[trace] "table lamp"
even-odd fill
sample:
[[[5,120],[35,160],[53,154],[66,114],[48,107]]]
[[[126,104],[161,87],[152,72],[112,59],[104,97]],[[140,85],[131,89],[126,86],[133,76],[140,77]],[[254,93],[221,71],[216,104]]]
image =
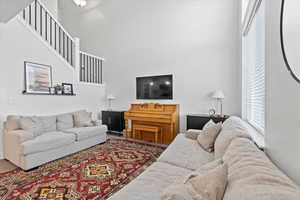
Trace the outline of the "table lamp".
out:
[[[220,114],[221,118],[223,115],[223,107],[222,102],[225,97],[225,96],[222,90],[216,90],[214,93],[213,91],[212,98],[217,99],[217,100],[220,104],[221,111]]]
[[[107,97],[108,103],[109,101],[109,106],[108,110],[111,111],[112,110],[111,105],[112,105],[112,101],[116,99],[116,97],[112,95],[108,95]]]

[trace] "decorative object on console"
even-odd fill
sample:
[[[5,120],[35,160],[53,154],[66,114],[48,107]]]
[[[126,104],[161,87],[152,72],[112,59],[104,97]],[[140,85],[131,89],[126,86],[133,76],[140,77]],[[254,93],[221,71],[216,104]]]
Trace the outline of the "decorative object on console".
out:
[[[223,117],[223,102],[222,102],[225,97],[224,93],[222,92],[224,91],[218,90],[217,90],[212,94],[212,98],[216,99],[220,104],[220,116]]]
[[[131,138],[144,140],[153,142],[158,141],[157,137],[162,137],[162,139],[159,139],[162,144],[170,144],[179,132],[179,104],[169,104],[147,103],[144,104],[132,104],[130,110],[126,112],[124,117],[125,119],[125,125],[124,136]],[[157,127],[160,133],[156,133],[156,131],[152,131],[153,127]],[[146,128],[143,130],[139,128],[144,126]],[[151,129],[151,132],[146,130]],[[130,120],[131,124],[128,124]]]
[[[70,83],[62,83],[62,94],[67,95],[73,95],[73,85]]]
[[[125,126],[124,121],[124,111],[115,111],[110,110],[106,111],[102,111],[102,120],[103,124],[107,125],[108,129],[108,133],[112,134],[116,134],[121,135],[123,130],[124,130]]]
[[[60,95],[61,94],[62,94],[63,87],[61,86],[63,85],[57,84],[56,84],[54,88],[55,88],[55,93]]]
[[[52,67],[48,65],[39,64],[25,61],[24,63],[25,85],[25,89],[23,93],[32,94],[49,94],[49,88],[52,87]]]
[[[107,96],[108,104],[109,102],[108,110],[112,111],[112,101],[116,99],[116,97],[111,94]]]
[[[210,110],[209,108],[209,114],[210,116],[214,116],[216,113],[215,109],[211,108]]]
[[[56,94],[55,93],[55,88],[53,87],[49,87],[49,93],[52,95]]]
[[[187,116],[187,130],[191,129],[195,129],[202,130],[208,121],[209,122],[211,120],[215,123],[223,122],[230,117],[227,115],[222,116],[224,117],[216,116],[211,116],[203,114],[198,115],[196,114],[190,114],[188,115]]]

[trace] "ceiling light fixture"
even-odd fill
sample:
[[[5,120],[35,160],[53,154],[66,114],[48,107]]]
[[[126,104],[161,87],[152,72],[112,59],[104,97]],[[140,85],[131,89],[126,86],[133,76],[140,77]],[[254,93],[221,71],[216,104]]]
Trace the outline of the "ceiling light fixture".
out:
[[[85,7],[87,5],[87,1],[85,0],[73,0],[74,3],[79,7]]]

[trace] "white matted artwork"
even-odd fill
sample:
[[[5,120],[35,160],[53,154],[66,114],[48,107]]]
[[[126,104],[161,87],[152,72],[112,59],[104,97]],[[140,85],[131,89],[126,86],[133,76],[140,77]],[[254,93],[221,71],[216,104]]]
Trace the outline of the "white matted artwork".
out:
[[[25,74],[25,93],[38,94],[49,94],[49,88],[52,87],[52,70],[51,66],[29,62],[25,62],[24,66],[25,66],[24,70]]]

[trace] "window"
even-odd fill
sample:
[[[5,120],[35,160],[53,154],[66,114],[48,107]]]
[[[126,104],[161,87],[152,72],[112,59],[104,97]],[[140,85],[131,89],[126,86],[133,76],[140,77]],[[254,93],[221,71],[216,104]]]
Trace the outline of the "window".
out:
[[[242,22],[244,20],[246,13],[247,8],[249,1],[250,0],[242,0]]]
[[[260,132],[264,135],[265,123],[265,8],[264,1],[261,1],[258,8],[251,10],[256,10],[252,22],[248,27],[248,31],[243,36],[243,118],[246,120]]]

